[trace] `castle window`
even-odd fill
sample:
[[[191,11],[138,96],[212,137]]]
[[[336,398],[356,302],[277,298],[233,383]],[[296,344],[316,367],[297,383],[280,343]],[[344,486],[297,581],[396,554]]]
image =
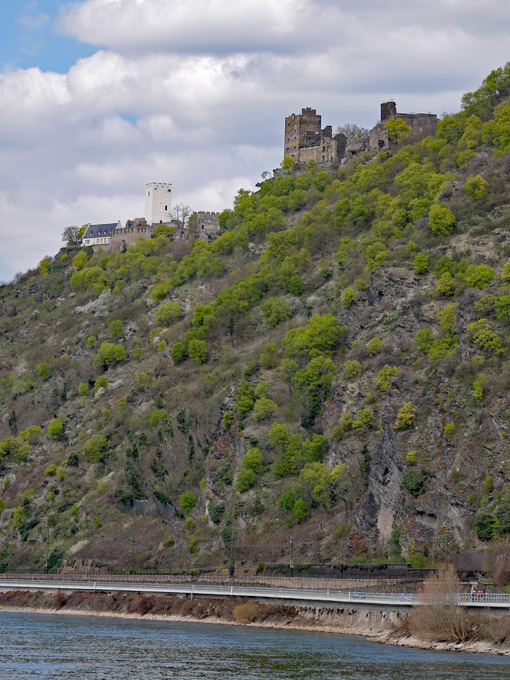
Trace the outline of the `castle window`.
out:
[[[378,145],[379,149],[380,149],[384,148],[385,144],[385,141],[383,140],[378,140]]]
[[[168,207],[166,204],[165,206],[165,211],[169,210],[168,209]]]
[[[162,220],[158,221],[161,223],[159,224],[162,224]]]
[[[148,196],[150,196],[150,189],[148,192]]]

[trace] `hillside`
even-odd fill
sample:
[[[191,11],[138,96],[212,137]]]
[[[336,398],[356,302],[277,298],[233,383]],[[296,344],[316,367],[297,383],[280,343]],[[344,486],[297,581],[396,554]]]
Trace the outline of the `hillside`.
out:
[[[356,158],[329,172],[312,164],[263,183],[255,194],[240,190],[232,209],[221,214],[222,233],[214,243],[174,241],[167,227],[158,227],[154,238],[114,253],[68,248],[0,289],[0,569],[53,567],[62,561],[89,560],[114,567],[178,568],[222,566],[233,558],[242,565],[290,561],[290,540],[296,563],[374,558],[420,562],[478,548],[510,532],[510,239],[510,66],[491,73],[479,90],[464,97],[461,113],[440,120],[437,136],[406,145],[404,128],[393,130],[400,144],[395,152]]]

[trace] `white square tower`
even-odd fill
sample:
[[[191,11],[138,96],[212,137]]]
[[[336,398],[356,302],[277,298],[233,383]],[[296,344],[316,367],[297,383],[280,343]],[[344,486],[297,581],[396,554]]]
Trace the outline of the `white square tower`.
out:
[[[145,219],[149,225],[168,223],[171,221],[171,214],[172,184],[166,183],[161,183],[153,182],[145,185]]]

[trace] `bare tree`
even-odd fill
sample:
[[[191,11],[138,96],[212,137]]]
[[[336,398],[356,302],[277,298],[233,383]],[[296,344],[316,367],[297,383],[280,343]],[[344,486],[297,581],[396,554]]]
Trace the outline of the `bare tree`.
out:
[[[352,140],[359,143],[363,143],[367,141],[370,133],[368,129],[363,128],[353,123],[348,123],[338,127],[336,131],[337,134],[344,134],[348,140]]]
[[[188,226],[188,222],[191,215],[192,211],[189,205],[182,203],[175,206],[172,210],[172,218],[176,221],[178,230],[184,229]]]
[[[76,245],[79,241],[79,234],[80,228],[77,226],[73,225],[65,228],[62,233],[62,241],[67,243],[70,245]]]

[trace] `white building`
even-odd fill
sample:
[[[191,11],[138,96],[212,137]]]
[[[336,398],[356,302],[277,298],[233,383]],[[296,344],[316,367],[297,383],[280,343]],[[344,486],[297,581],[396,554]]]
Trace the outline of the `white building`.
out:
[[[145,216],[146,222],[150,225],[169,223],[171,220],[171,214],[172,184],[166,183],[160,183],[154,182],[145,185],[146,192],[145,195]]]
[[[116,223],[89,225],[82,237],[82,246],[109,246],[112,233],[112,231],[118,228],[123,228],[120,221]]]

